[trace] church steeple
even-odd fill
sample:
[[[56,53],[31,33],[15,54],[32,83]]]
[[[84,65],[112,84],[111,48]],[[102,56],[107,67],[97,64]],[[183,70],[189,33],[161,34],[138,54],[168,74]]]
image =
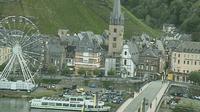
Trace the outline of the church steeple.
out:
[[[111,14],[110,20],[110,24],[115,25],[123,25],[124,23],[124,17],[122,13],[121,12],[121,5],[120,0],[115,0],[114,3],[113,12]]]

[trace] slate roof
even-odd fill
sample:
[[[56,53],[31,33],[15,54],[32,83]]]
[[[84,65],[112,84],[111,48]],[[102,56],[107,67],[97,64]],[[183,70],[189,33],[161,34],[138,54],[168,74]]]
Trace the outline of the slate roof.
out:
[[[176,52],[180,52],[193,53],[200,53],[200,42],[195,42],[185,41],[181,41],[180,43],[175,50]]]
[[[148,48],[144,48],[142,52],[141,51],[140,56],[147,57],[155,57],[156,58],[161,56],[162,54],[160,50],[155,48],[149,47]]]
[[[114,3],[113,12],[112,12],[110,20],[111,24],[118,25],[123,25],[124,23],[124,17],[122,13],[121,12],[121,5],[120,0],[114,0]]]
[[[50,39],[48,42],[47,46],[48,50],[50,56],[58,56],[62,55],[64,47],[60,45],[60,41],[59,40],[54,38],[55,39]]]
[[[80,37],[79,35],[80,39],[81,38],[78,45],[76,49],[77,52],[100,52],[101,50],[100,44],[96,38],[95,39],[95,35],[90,35],[92,34],[87,32],[82,32]]]
[[[129,53],[130,51],[132,61],[136,64],[138,64],[139,56],[139,51],[137,46],[136,43],[135,43],[131,41],[126,44],[129,46]]]
[[[174,50],[177,48],[181,41],[177,40],[169,40],[164,42],[165,49],[169,49]]]

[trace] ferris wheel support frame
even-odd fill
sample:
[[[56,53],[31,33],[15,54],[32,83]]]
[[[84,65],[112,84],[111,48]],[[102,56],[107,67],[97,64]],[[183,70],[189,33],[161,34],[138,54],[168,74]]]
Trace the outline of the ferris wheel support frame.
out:
[[[36,25],[32,23],[29,19],[25,18],[26,17],[19,16],[19,22],[24,20],[24,24],[22,32],[21,30],[17,29],[17,25],[15,16],[9,16],[0,21],[0,29],[3,28],[4,28],[4,32],[10,32],[5,34],[1,42],[5,44],[12,49],[9,61],[8,62],[3,70],[0,75],[0,83],[2,83],[2,81],[7,81],[8,77],[11,73],[15,65],[15,62],[18,62],[22,75],[24,79],[23,85],[24,83],[29,91],[32,88],[37,86],[37,84],[35,82],[34,77],[39,70],[40,69],[36,69],[35,73],[31,72],[30,67],[29,69],[30,64],[32,67],[35,65],[35,62],[38,62],[40,66],[41,62],[41,61],[37,60],[39,59],[34,57],[35,56],[41,56],[41,59],[43,55],[37,52],[26,49],[26,47],[28,47],[30,46],[34,48],[36,47],[31,46],[36,44],[36,43],[41,41],[41,39],[36,37],[40,36],[38,35],[39,31],[36,26]],[[27,64],[27,59],[30,59],[33,61],[32,63],[30,60],[29,61],[29,66]],[[8,84],[12,85],[13,83],[17,84],[17,83],[10,81],[11,83]],[[12,30],[12,25],[14,25],[13,29],[13,33],[11,30]],[[9,22],[13,22],[10,26]],[[0,33],[2,36],[3,34],[0,31]],[[21,25],[23,24],[23,23],[18,23]],[[2,25],[2,21],[4,22]],[[21,34],[20,32],[18,31],[21,31]],[[22,84],[21,81],[20,84]],[[7,27],[8,29],[5,28]],[[0,89],[2,88],[1,86]],[[32,38],[33,36],[33,40]]]

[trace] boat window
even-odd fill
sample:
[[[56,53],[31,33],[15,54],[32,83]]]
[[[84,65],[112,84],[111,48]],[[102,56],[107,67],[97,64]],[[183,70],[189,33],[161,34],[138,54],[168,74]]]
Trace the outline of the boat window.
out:
[[[77,104],[77,107],[83,107],[83,105],[79,104]]]
[[[76,101],[76,98],[72,98],[69,100],[73,101]]]
[[[77,101],[83,101],[83,99],[82,98],[78,98]]]
[[[55,106],[55,103],[51,103],[50,101],[49,105],[51,106]]]
[[[69,105],[70,104],[63,103],[63,107],[64,106],[68,107]]]
[[[48,103],[46,102],[42,102],[42,105],[48,105]]]
[[[70,104],[70,107],[76,107],[76,104]]]
[[[93,108],[93,106],[92,105],[88,105],[88,108]]]
[[[69,98],[65,98],[65,101],[69,101]]]
[[[56,103],[56,106],[62,106],[62,103]]]

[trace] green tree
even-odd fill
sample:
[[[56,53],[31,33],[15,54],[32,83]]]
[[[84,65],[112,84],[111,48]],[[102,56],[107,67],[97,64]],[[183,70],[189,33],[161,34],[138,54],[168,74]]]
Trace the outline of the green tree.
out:
[[[6,63],[2,63],[4,64],[0,65],[0,71],[3,71],[4,67],[5,69]]]
[[[78,74],[81,75],[85,75],[86,77],[86,73],[87,71],[85,69],[81,68],[78,70]]]
[[[100,75],[100,69],[96,69],[93,71],[94,75],[98,75],[96,76]]]
[[[116,73],[117,72],[113,69],[112,69],[108,71],[108,75],[110,76],[114,76]]]
[[[70,67],[64,67],[61,72],[61,75],[66,76],[68,76],[73,73],[72,72],[69,68]]]
[[[200,72],[191,72],[189,75],[189,80],[194,82],[195,84],[199,84],[200,86]]]
[[[54,66],[56,65],[50,64],[47,69],[49,76],[50,74],[52,79],[53,74],[55,76],[57,69],[56,68],[58,67]]]

